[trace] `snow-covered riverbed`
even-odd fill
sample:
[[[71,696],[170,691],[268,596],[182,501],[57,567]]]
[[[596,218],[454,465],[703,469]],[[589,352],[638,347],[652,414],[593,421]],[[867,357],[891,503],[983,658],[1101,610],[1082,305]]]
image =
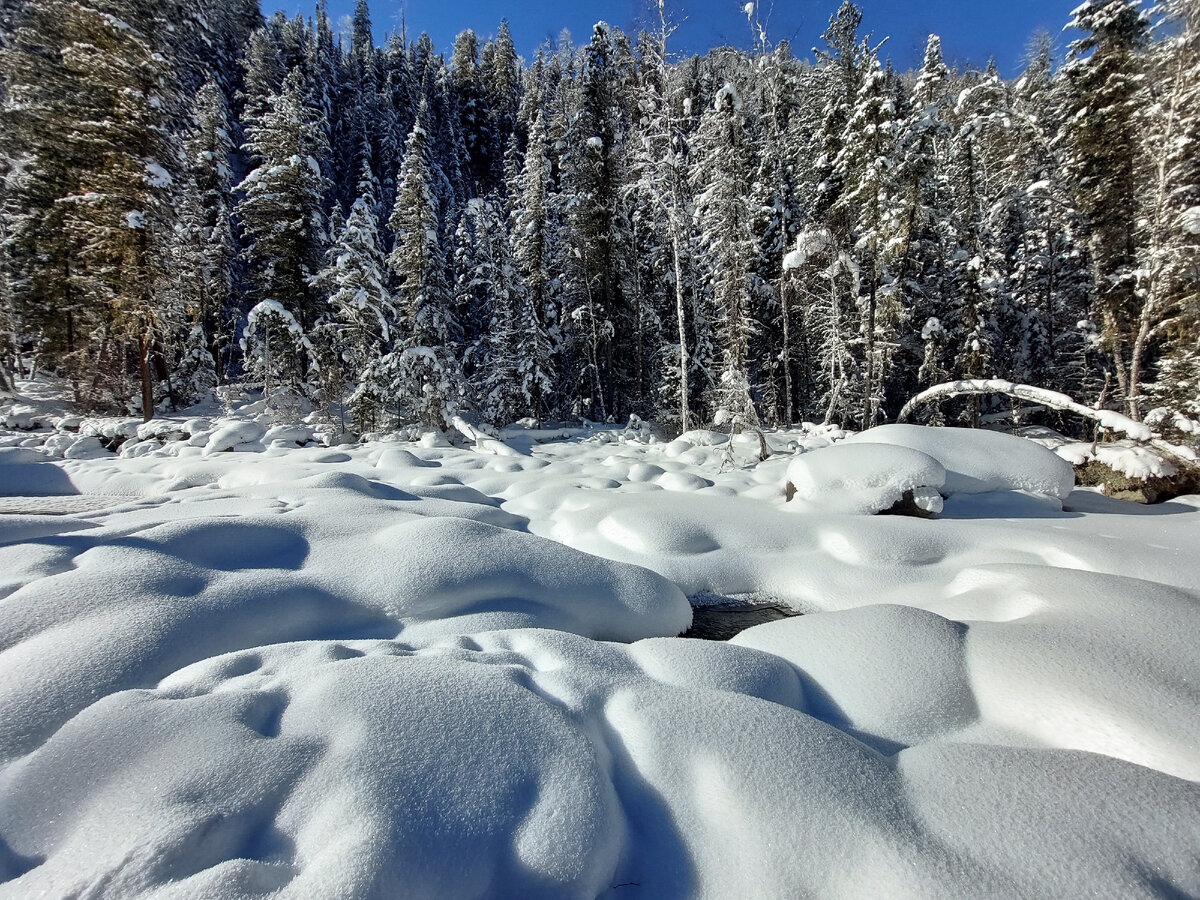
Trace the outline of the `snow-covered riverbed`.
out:
[[[203,438],[54,458],[10,434],[0,463],[0,575],[0,896],[412,897],[1185,896],[1200,892],[1200,497],[1144,508],[1080,490],[1059,497],[1053,458],[1012,461],[929,431],[927,457],[809,456],[816,483],[790,504],[783,491],[792,450],[829,442],[814,432],[772,435],[776,456],[756,464],[757,439],[740,446],[723,472],[722,437],[700,432],[668,445],[614,432],[541,444],[530,439],[461,449],[433,439],[326,448],[242,433],[233,452],[218,452],[216,423]],[[754,627],[725,643],[676,638],[692,621],[688,597],[751,595],[806,613]],[[944,466],[945,508],[936,520],[854,514],[935,477]]]

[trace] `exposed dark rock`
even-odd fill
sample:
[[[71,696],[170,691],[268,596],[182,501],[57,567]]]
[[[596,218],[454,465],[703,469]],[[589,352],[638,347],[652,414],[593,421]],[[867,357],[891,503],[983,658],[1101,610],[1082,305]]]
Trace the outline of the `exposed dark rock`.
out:
[[[913,491],[909,490],[904,492],[901,498],[889,508],[881,511],[879,515],[896,515],[916,517],[930,519],[937,518],[933,512],[918,505],[915,500]]]

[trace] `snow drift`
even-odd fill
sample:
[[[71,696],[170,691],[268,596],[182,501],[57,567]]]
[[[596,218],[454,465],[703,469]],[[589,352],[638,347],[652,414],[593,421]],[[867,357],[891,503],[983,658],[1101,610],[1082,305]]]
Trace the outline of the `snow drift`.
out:
[[[525,444],[512,456],[434,441],[298,448],[302,433],[265,439],[224,422],[199,442],[147,434],[139,454],[55,460],[32,449],[0,449],[0,494],[20,500],[22,513],[0,519],[0,897],[101,895],[127,897],[655,896],[1148,896],[1200,894],[1194,835],[1200,832],[1200,671],[1190,639],[1200,625],[1200,501],[1145,508],[1070,489],[1057,457],[1032,443],[932,429],[874,430],[845,445],[815,430],[768,437],[780,455],[757,464],[757,442],[735,441],[731,469],[722,437],[697,432],[667,446],[625,436]],[[752,628],[726,644],[680,639],[696,592],[766,595],[809,614]],[[945,520],[864,516],[897,492],[924,485],[949,493]],[[818,486],[800,510],[784,504],[783,483],[801,470]]]

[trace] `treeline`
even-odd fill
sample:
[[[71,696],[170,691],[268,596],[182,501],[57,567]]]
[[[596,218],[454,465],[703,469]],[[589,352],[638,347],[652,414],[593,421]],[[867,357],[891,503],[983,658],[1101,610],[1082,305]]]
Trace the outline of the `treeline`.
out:
[[[751,14],[757,47],[675,60],[666,17],[633,38],[600,23],[582,48],[565,39],[521,60],[504,23],[490,41],[463,31],[447,61],[426,35],[374,43],[366,0],[359,1],[350,34],[335,35],[322,0],[313,19],[261,18],[253,0],[30,0],[3,8],[0,307],[5,375],[35,360],[70,378],[79,402],[94,410],[186,404],[223,381],[260,387],[278,408],[346,409],[360,432],[414,422],[441,426],[457,410],[500,424],[523,417],[623,419],[634,413],[676,426],[831,421],[860,426],[887,420],[918,389],[950,379],[995,376],[1040,385],[1141,417],[1156,405],[1200,411],[1200,1],[1165,0],[1149,15],[1134,0],[1088,0],[1073,15],[1074,41],[1057,67],[1048,37],[1036,39],[1021,77],[949,69],[933,36],[919,72],[896,73],[848,0],[834,14],[813,63],[772,42]],[[950,414],[976,420],[987,408],[976,398]]]

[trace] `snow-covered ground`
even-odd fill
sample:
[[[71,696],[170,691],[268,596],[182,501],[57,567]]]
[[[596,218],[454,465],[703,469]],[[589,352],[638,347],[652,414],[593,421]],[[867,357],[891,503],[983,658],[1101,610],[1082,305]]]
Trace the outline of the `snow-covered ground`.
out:
[[[1070,487],[1070,468],[1047,450],[1019,438],[915,428],[878,429],[846,442],[822,428],[769,436],[775,455],[758,463],[758,438],[737,442],[730,465],[723,436],[698,431],[666,444],[637,431],[511,433],[456,447],[436,438],[300,448],[310,431],[267,430],[268,422],[173,420],[150,427],[66,420],[64,432],[0,432],[0,578],[0,897],[754,897],[1189,896],[1200,892],[1200,497],[1145,508]],[[688,599],[749,595],[807,613],[757,626],[724,643],[677,638],[692,619]],[[877,515],[909,490],[946,500],[937,520]],[[118,433],[132,434],[117,456],[102,446]],[[801,490],[785,503],[789,471]]]

